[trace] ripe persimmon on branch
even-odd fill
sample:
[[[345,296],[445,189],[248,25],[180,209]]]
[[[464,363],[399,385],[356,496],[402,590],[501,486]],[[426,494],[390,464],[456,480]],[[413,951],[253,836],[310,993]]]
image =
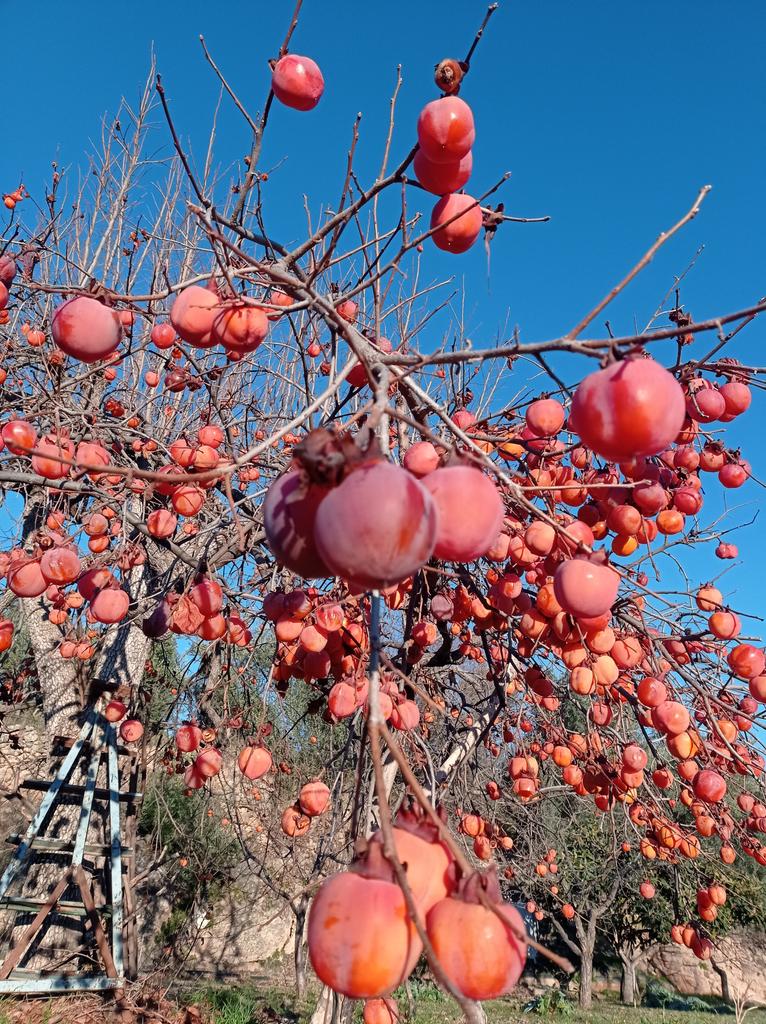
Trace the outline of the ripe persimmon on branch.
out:
[[[719,519],[706,523],[708,492],[748,485],[750,466],[726,441],[725,425],[747,412],[762,371],[723,354],[766,303],[694,322],[677,301],[666,326],[623,337],[584,338],[584,331],[698,212],[709,188],[575,326],[557,338],[474,347],[449,307],[451,282],[434,279],[434,250],[460,256],[484,238],[499,246],[517,218],[484,202],[507,181],[463,192],[471,178],[492,181],[497,168],[473,168],[472,145],[481,126],[482,98],[471,94],[470,66],[497,4],[491,4],[463,62],[449,57],[436,66],[437,98],[426,97],[406,154],[392,142],[402,77],[397,73],[378,177],[365,185],[356,171],[357,119],[338,202],[290,248],[266,227],[260,160],[265,131],[275,117],[321,117],[324,80],[319,61],[291,50],[300,28],[300,1],[274,62],[263,111],[255,116],[201,36],[204,58],[250,131],[244,175],[229,183],[213,173],[214,131],[202,168],[183,145],[160,75],[152,68],[140,100],[105,127],[103,155],[69,211],[57,167],[47,196],[35,206],[23,186],[6,196],[9,218],[0,240],[0,484],[23,500],[0,564],[7,586],[0,623],[0,651],[10,651],[19,629],[28,634],[45,725],[51,735],[72,735],[84,709],[74,696],[78,680],[128,744],[145,743],[152,770],[182,777],[187,799],[223,801],[248,862],[296,916],[299,985],[307,900],[309,957],[320,980],[341,996],[368,1000],[369,1017],[396,1013],[389,998],[425,951],[432,974],[473,1021],[481,1018],[475,1002],[508,993],[521,977],[529,944],[567,970],[571,965],[528,933],[515,904],[525,901],[534,920],[550,919],[582,962],[581,1002],[587,1006],[596,929],[610,902],[577,889],[554,823],[584,819],[603,838],[614,890],[637,872],[674,880],[675,933],[701,958],[710,957],[721,891],[738,856],[766,865],[763,726],[766,702],[764,651],[716,582],[692,582],[684,554],[713,544],[720,560],[737,557]],[[151,657],[169,637],[182,664],[170,701]],[[148,153],[157,94],[174,154],[163,161]],[[250,826],[265,793],[281,802],[280,814]],[[291,780],[291,761],[303,757],[315,776]],[[427,229],[415,209],[429,193],[435,201]]]

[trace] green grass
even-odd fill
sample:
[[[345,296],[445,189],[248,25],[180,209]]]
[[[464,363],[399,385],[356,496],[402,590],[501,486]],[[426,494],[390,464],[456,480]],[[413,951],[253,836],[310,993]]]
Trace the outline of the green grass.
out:
[[[200,994],[199,1002],[207,1005],[212,1012],[213,1019],[219,1024],[249,1024],[258,1017],[260,1006],[255,990],[248,988],[223,988],[207,990]]]
[[[581,1011],[573,1004],[568,1005],[566,1012],[559,1010],[548,1013],[525,1013],[519,1004],[503,1000],[486,1003],[488,1024],[532,1024],[546,1021],[564,1024],[715,1024],[733,1024],[734,1016],[732,1012],[725,1014],[711,1012],[666,1010],[642,1007],[634,1009],[620,1006],[596,1004],[590,1011]],[[420,1002],[416,1002],[415,1024],[448,1024],[462,1020],[459,1008],[448,1002]],[[747,1024],[766,1024],[766,1012],[756,1011],[747,1015]]]
[[[564,1024],[734,1024],[734,1012],[722,1005],[703,1012],[692,999],[690,1009],[674,1009],[641,1007],[634,1009],[621,1006],[606,1000],[597,1000],[590,1011],[580,1011],[573,1002],[566,999],[553,1000],[554,1005],[548,1010],[549,1000],[543,999],[537,1011],[525,1010],[524,1004],[509,999],[487,1002],[485,1007],[489,1024],[533,1024],[546,1021]],[[190,1001],[201,1006],[214,1024],[307,1024],[313,1008],[313,998],[299,1006],[292,994],[279,989],[260,988],[253,986],[206,988]],[[460,1009],[428,982],[415,982],[413,986],[414,1013],[413,1024],[450,1024],[461,1021]],[[747,1024],[766,1024],[766,1011],[757,1010],[749,1013],[746,1018]],[[408,1006],[405,992],[396,992],[400,1007],[405,1020]],[[354,1021],[360,1021],[362,1003],[355,1008]]]
[[[247,985],[243,986],[211,986],[196,994],[189,1002],[194,1003],[207,1010],[214,1024],[260,1024],[267,1021],[301,1022],[309,1020],[313,1007],[313,1001],[308,1001],[302,1005],[297,1002],[295,996],[274,988]]]

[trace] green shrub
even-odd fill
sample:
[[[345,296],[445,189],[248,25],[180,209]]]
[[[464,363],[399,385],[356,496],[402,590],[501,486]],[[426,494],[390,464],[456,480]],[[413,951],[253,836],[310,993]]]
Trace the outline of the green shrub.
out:
[[[666,1010],[689,1012],[721,1012],[718,1008],[698,997],[681,995],[670,989],[657,979],[653,979],[648,982],[642,1005],[647,1007],[660,1008]]]
[[[539,1016],[551,1016],[556,1015],[564,1017],[570,1017],[575,1011],[574,1004],[558,989],[551,989],[525,1004],[523,1008],[525,1013],[533,1013]]]
[[[141,808],[138,826],[139,834],[147,838],[157,851],[163,851],[171,863],[172,879],[170,883],[173,909],[157,933],[157,943],[160,947],[173,946],[182,934],[196,900],[202,898],[209,906],[218,899],[233,867],[240,858],[239,846],[233,836],[224,830],[207,814],[208,798],[199,792],[185,797],[181,777],[157,774],[150,781]]]

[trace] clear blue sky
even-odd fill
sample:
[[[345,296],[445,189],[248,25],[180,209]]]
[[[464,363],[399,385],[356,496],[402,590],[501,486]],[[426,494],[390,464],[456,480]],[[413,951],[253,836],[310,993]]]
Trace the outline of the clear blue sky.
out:
[[[766,6],[754,0],[726,3],[714,0],[647,0],[637,3],[508,0],[501,5],[480,47],[463,94],[475,110],[477,129],[472,187],[485,188],[508,169],[514,174],[503,195],[508,213],[553,216],[551,224],[507,226],[494,241],[490,284],[481,247],[459,259],[431,250],[427,267],[434,278],[454,273],[465,282],[470,333],[476,344],[489,344],[508,322],[519,324],[525,341],[558,335],[570,327],[688,206],[703,183],[715,186],[698,219],[664,249],[656,261],[608,313],[616,334],[644,324],[669,286],[703,243],[706,248],[683,286],[683,301],[699,319],[747,306],[766,293],[764,174]],[[276,53],[293,6],[291,0],[248,2],[78,0],[70,5],[39,0],[22,16],[12,0],[0,0],[4,31],[0,191],[10,190],[21,178],[39,196],[52,159],[75,168],[99,133],[101,116],[115,110],[122,94],[136,98],[154,48],[179,130],[202,159],[218,91],[196,39],[201,32],[244,102],[256,111],[267,93],[267,59]],[[369,182],[378,167],[395,68],[401,62],[404,76],[395,142],[398,155],[410,146],[419,107],[433,96],[432,67],[442,56],[462,57],[485,10],[485,3],[389,0],[384,4],[307,0],[291,49],[314,56],[326,76],[326,94],[312,115],[275,108],[261,167],[269,168],[288,158],[266,187],[269,227],[286,243],[297,237],[303,226],[302,196],[305,191],[315,212],[338,197],[353,116],[363,112],[358,173]],[[764,558],[757,525],[736,538],[747,563],[728,572],[725,585],[739,609],[761,611],[762,587],[755,564]],[[749,415],[727,434],[766,480],[764,400],[759,394]],[[218,125],[218,160],[224,170],[245,153],[249,139],[240,117],[225,100]],[[747,328],[733,353],[746,363],[764,364],[765,321]],[[763,490],[752,482],[729,498],[745,520],[763,503]],[[707,578],[723,568],[710,551],[693,561],[692,577]],[[707,488],[711,513],[719,506],[716,486]],[[414,193],[411,206],[430,210],[428,200]]]

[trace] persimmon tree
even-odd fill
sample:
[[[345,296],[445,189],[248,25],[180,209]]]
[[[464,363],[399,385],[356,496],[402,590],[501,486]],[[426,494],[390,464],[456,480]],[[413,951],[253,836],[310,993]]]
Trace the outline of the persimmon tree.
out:
[[[579,961],[579,1004],[586,1009],[591,1006],[595,962],[605,954],[618,960],[621,972],[620,1001],[632,1006],[636,995],[636,970],[658,944],[667,940],[681,900],[682,883],[679,874],[687,862],[660,871],[649,869],[643,859],[632,854],[633,833],[630,822],[602,814],[571,795],[555,804],[555,818],[550,807],[544,810],[548,834],[555,834],[556,846],[535,858],[521,856],[516,859],[517,885],[530,897],[526,908],[558,936]]]
[[[764,652],[717,586],[690,581],[683,557],[694,545],[723,560],[737,555],[719,520],[706,521],[708,493],[747,485],[750,466],[726,441],[725,425],[748,411],[758,371],[735,360],[737,335],[766,308],[761,302],[695,322],[679,304],[630,336],[589,336],[589,329],[667,241],[699,213],[708,188],[581,320],[553,339],[473,346],[449,314],[431,262],[439,250],[456,257],[484,243],[500,246],[519,220],[491,200],[507,178],[501,167],[474,167],[471,150],[486,104],[471,92],[470,68],[497,5],[491,5],[463,60],[441,60],[405,153],[393,144],[401,79],[396,79],[377,177],[361,182],[355,166],[356,123],[338,198],[291,248],[281,239],[260,165],[264,137],[273,118],[322,117],[322,55],[301,56],[300,1],[264,85],[263,111],[252,115],[202,40],[211,74],[240,113],[249,150],[242,174],[216,175],[212,151],[201,165],[185,147],[160,75],[105,128],[103,153],[80,192],[64,200],[65,182],[55,166],[46,196],[8,192],[0,258],[2,412],[0,482],[22,500],[14,547],[1,555],[7,606],[16,601],[33,651],[46,726],[51,735],[73,735],[84,707],[97,703],[128,743],[144,742],[149,723],[158,757],[183,776],[189,800],[228,772],[240,798],[281,770],[275,754],[297,727],[277,710],[296,688],[310,695],[300,721],[344,730],[317,778],[303,778],[289,807],[263,831],[293,845],[331,821],[328,856],[306,856],[299,900],[316,893],[308,921],[308,955],[319,978],[343,997],[387,999],[424,951],[435,978],[477,1020],[476,1001],[508,992],[522,973],[528,940],[515,907],[514,829],[560,799],[585,801],[612,826],[608,859],[690,864],[705,882],[711,858],[766,863],[762,741],[757,728],[766,700]],[[146,665],[153,644],[175,634],[182,677],[158,716]],[[699,957],[710,955],[711,895],[689,940]],[[158,110],[172,155],[158,161],[153,146]],[[13,622],[0,622],[0,647],[13,646]],[[389,1004],[375,1002],[368,1015],[392,1013]]]

